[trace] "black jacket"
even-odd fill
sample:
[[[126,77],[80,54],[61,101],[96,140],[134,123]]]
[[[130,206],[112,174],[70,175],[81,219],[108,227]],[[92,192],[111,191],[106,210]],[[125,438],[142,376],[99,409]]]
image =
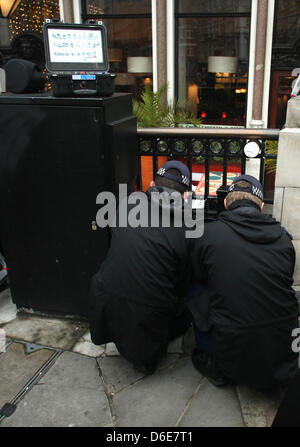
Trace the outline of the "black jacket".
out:
[[[220,213],[218,220],[206,224],[203,237],[196,241],[192,257],[193,270],[196,280],[208,284],[202,294],[191,301],[189,305],[200,330],[212,330],[212,354],[217,366],[224,376],[236,382],[255,386],[257,388],[269,388],[285,382],[294,374],[297,367],[297,354],[293,353],[291,347],[292,341],[291,332],[298,324],[298,304],[292,287],[295,258],[295,252],[289,235],[274,219],[263,214],[249,203],[234,204],[233,209]]]
[[[144,366],[153,365],[166,351],[168,342],[179,333],[185,330],[187,326],[187,321],[181,320],[174,321],[184,312],[184,304],[187,287],[190,282],[191,270],[189,266],[189,240],[185,238],[185,228],[142,227],[134,228],[128,227],[122,228],[112,228],[112,237],[109,252],[98,273],[93,277],[91,285],[89,315],[92,341],[96,344],[101,344],[113,341],[122,355],[130,361]],[[149,188],[148,195],[153,191],[162,192],[166,188]],[[149,225],[151,214],[149,199]]]

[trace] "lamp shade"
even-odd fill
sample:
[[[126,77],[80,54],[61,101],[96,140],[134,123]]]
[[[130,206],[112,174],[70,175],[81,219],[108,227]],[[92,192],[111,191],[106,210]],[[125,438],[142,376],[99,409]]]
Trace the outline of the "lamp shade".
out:
[[[236,73],[237,71],[237,57],[223,56],[209,56],[208,59],[208,72],[217,73]]]
[[[21,0],[0,0],[0,17],[10,17],[14,12],[18,6]]]
[[[127,71],[130,73],[151,73],[152,71],[152,57],[128,57],[127,60]]]

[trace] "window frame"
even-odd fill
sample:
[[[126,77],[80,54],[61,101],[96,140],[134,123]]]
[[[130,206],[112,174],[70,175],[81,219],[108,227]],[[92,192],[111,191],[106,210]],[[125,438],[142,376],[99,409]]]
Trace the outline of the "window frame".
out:
[[[175,22],[174,27],[175,27],[174,34],[174,43],[175,47],[174,51],[175,65],[175,98],[179,99],[178,98],[179,88],[179,62],[178,58],[179,54],[179,20],[183,18],[209,18],[207,17],[216,18],[220,17],[223,18],[233,18],[245,17],[250,19],[248,35],[250,43],[251,31],[251,25],[252,17],[251,10],[248,12],[226,13],[216,12],[218,13],[197,13],[193,12],[189,13],[179,13],[179,0],[175,0],[175,4],[174,19]],[[245,106],[245,112],[246,116],[245,121],[245,128],[247,121],[247,114],[248,92],[248,88],[249,76],[247,78],[247,92]],[[250,56],[248,59],[248,67],[249,63]],[[249,74],[249,69],[247,73]]]
[[[150,19],[151,25],[152,27],[152,10],[148,13],[144,13],[122,14],[88,14],[88,0],[81,0],[81,17],[82,23],[86,23],[90,20],[100,20],[102,21],[116,19],[116,20],[125,19]],[[152,58],[153,56],[153,31],[151,40],[152,46]],[[132,94],[136,96],[137,91]],[[153,76],[154,79],[154,73]],[[138,91],[138,86],[137,89]]]

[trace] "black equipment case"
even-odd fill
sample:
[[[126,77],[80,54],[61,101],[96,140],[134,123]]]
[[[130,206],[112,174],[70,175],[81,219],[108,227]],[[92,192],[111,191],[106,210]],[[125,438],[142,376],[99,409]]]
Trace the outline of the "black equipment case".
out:
[[[43,27],[45,49],[46,65],[53,93],[55,97],[86,96],[111,96],[114,92],[114,82],[115,74],[108,73],[109,67],[107,41],[107,32],[106,28],[102,22],[91,22],[87,24],[68,24],[62,23],[56,20],[47,19]]]

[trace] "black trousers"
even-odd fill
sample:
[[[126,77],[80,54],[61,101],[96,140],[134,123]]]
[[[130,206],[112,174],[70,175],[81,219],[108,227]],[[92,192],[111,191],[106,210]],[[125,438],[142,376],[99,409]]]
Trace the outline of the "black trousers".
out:
[[[300,369],[296,374],[289,384],[278,410],[272,425],[272,427],[300,427]]]

